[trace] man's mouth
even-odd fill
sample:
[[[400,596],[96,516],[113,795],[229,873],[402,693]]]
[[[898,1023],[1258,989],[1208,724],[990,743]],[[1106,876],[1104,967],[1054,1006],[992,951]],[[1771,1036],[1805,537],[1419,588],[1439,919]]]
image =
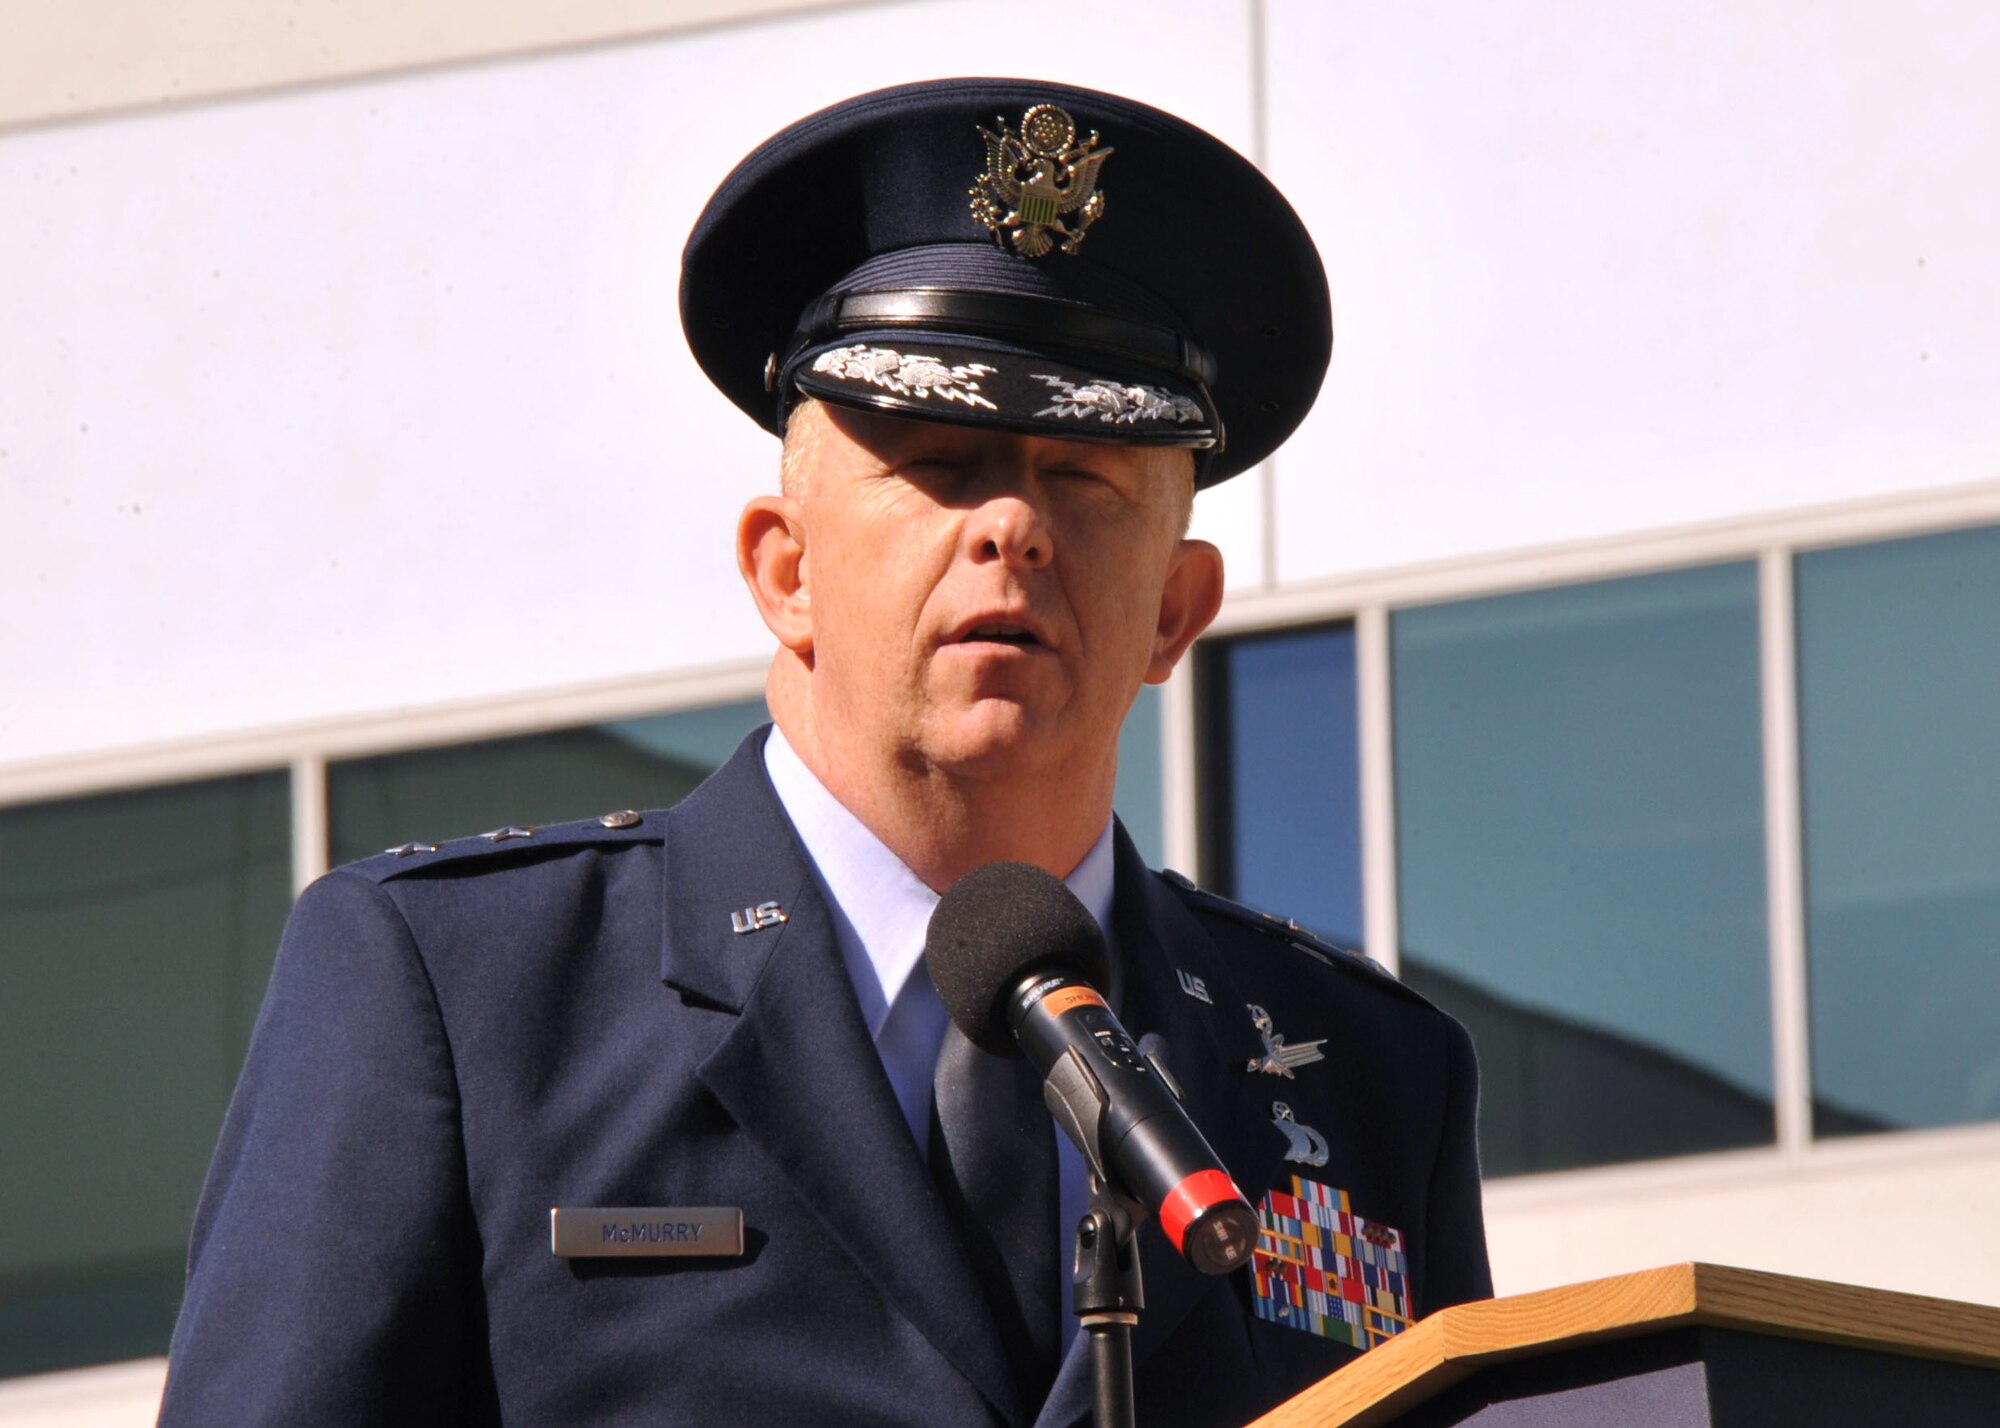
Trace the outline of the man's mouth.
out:
[[[980,642],[991,642],[1019,646],[1035,646],[1041,643],[1034,633],[1021,625],[1005,622],[987,622],[974,627],[961,638],[961,643]]]

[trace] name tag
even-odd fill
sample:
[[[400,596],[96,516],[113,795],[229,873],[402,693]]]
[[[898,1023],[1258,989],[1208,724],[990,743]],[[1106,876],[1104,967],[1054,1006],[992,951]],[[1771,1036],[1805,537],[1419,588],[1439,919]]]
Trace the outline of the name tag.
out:
[[[552,1252],[560,1257],[679,1256],[740,1256],[744,1250],[742,1210],[734,1207],[558,1208],[551,1209]]]

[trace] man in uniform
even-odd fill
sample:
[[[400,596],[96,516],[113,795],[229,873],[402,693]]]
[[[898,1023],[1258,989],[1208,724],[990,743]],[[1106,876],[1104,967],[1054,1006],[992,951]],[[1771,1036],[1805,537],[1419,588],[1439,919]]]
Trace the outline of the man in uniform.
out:
[[[1321,382],[1332,334],[1318,255],[1289,206],[1249,163],[1200,130],[1130,100],[1051,84],[983,80],[914,85],[853,99],[788,128],[748,157],[713,197],[684,254],[682,313],[694,354],[724,393],[784,441],[781,491],[748,504],[736,540],[745,583],[778,644],[767,687],[774,722],[677,808],[400,848],[320,880],[295,910],[198,1215],[163,1423],[1072,1424],[1089,1416],[1091,1380],[1062,1285],[1084,1177],[1024,1079],[950,1029],[920,964],[930,910],[962,874],[996,860],[1026,861],[1068,882],[1114,950],[1111,997],[1133,1033],[1161,1033],[1188,1109],[1267,1228],[1249,1268],[1210,1278],[1186,1266],[1151,1223],[1139,1232],[1146,1301],[1135,1343],[1139,1422],[1235,1425],[1278,1403],[1423,1314],[1490,1292],[1479,1206],[1472,1051],[1461,1028],[1363,959],[1145,868],[1111,815],[1118,729],[1142,682],[1163,681],[1221,603],[1221,555],[1185,534],[1193,492],[1253,466],[1301,420]],[[988,1101],[973,1120],[958,1099],[973,1084]]]

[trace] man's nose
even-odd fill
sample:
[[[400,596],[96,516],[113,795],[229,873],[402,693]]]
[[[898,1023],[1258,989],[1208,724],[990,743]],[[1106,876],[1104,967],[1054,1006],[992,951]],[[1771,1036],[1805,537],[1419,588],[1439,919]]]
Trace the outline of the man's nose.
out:
[[[1041,504],[1033,491],[1011,483],[1004,489],[996,489],[968,513],[964,536],[968,554],[975,561],[998,561],[1017,569],[1041,569],[1053,559],[1052,533]]]

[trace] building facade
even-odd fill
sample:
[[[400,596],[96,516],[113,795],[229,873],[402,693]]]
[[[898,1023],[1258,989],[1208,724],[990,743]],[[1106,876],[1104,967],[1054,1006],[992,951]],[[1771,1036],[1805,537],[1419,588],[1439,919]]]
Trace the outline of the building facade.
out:
[[[1195,525],[1231,562],[1225,613],[1174,682],[1141,698],[1123,746],[1119,809],[1148,856],[1371,952],[1472,1027],[1485,1069],[1482,1126],[1496,1280],[1503,1294],[1690,1258],[2000,1303],[2000,1241],[1984,1193],[2000,1172],[2000,367],[2000,17],[1974,5],[1767,4],[1731,14],[1534,1],[1479,7],[1107,1],[1034,25],[963,0],[868,4],[614,2],[448,7],[424,24],[389,6],[191,4],[166,35],[97,0],[0,56],[0,307],[11,318],[0,348],[0,1142],[0,1421],[58,1423],[99,1399],[148,1422],[194,1200],[292,892],[325,868],[390,844],[672,802],[758,722],[766,635],[741,593],[728,538],[742,501],[776,482],[776,451],[693,368],[674,315],[679,245],[713,185],[755,141],[813,107],[881,83],[997,69],[1120,91],[1185,114],[1259,160],[1298,206],[1327,258],[1337,342],[1319,407],[1274,461],[1200,498]],[[1187,223],[1228,222],[1189,194]]]

